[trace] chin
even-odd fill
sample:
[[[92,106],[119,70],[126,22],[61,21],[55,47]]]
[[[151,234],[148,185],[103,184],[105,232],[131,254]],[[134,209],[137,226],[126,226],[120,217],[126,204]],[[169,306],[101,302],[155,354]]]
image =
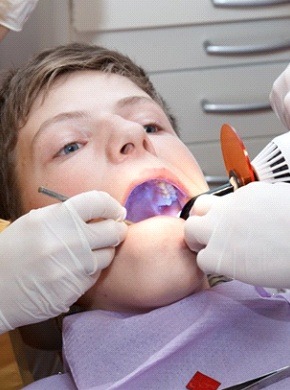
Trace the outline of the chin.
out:
[[[190,251],[184,240],[184,225],[185,221],[179,218],[166,216],[157,216],[134,224],[129,226],[128,233],[123,243],[118,246],[114,260],[109,267],[102,271],[101,275],[95,285],[86,295],[85,304],[87,308],[109,310],[124,312],[144,312],[173,303],[187,296],[205,289],[209,287],[205,275],[198,267],[196,261],[196,254]]]
[[[205,274],[198,268],[196,261],[196,254],[192,252],[184,242],[184,220],[178,218],[165,216],[157,216],[132,225],[129,229],[128,235],[123,244],[118,249],[116,258],[111,266],[116,268],[120,266],[119,271],[127,269],[126,275],[131,272],[130,281],[134,279],[130,287],[132,288],[130,302],[128,306],[136,309],[147,310],[167,305],[177,301],[191,294],[202,290],[209,287],[207,281]]]
[[[153,280],[150,287],[150,295],[143,297],[143,304],[156,308],[169,305],[186,297],[192,294],[194,294],[209,288],[207,277],[197,266],[194,257],[193,259],[192,254],[187,259],[183,257],[178,265],[179,266],[173,266],[168,271],[168,273],[159,279]]]
[[[172,304],[185,298],[188,296],[192,295],[209,288],[206,277],[204,274],[201,279],[199,278],[197,283],[195,280],[193,285],[188,285],[182,284],[178,286],[174,286],[167,291],[163,291],[160,295],[156,294],[148,301],[144,300],[143,305],[144,311],[158,308],[166,306]]]

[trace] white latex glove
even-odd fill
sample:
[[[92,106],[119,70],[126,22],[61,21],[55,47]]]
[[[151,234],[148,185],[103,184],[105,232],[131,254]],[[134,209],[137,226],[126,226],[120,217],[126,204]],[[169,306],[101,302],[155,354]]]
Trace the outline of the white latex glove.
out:
[[[290,63],[282,74],[276,79],[273,85],[272,90],[270,94],[270,99],[271,105],[276,114],[280,119],[283,124],[290,130]]]
[[[233,193],[220,197],[209,195],[203,195],[198,197],[191,212],[194,216],[189,217],[185,223],[185,240],[192,251],[198,252],[197,263],[204,272],[220,274],[237,279],[246,283],[265,287],[290,288],[290,183],[278,183],[274,184],[259,182],[254,182],[240,188]]]
[[[70,306],[86,291],[96,282],[101,270],[109,265],[114,257],[115,248],[125,237],[127,229],[126,223],[114,221],[124,219],[126,211],[115,199],[103,192],[91,191],[73,197],[63,203],[56,204],[33,211],[15,221],[0,234],[0,333],[20,326],[38,322],[58,315],[69,310]],[[97,222],[85,223],[95,218],[105,218]]]
[[[0,24],[6,27],[11,30],[17,31],[21,31],[26,21],[29,17],[31,13],[32,13],[38,2],[38,0],[0,0]]]

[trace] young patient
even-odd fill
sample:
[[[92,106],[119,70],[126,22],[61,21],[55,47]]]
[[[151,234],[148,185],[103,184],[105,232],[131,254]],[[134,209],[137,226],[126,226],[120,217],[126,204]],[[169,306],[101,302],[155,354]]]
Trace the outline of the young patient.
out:
[[[212,377],[226,386],[258,376],[288,364],[290,360],[290,308],[285,296],[268,296],[264,290],[233,281],[210,288],[207,278],[197,266],[195,256],[184,243],[184,221],[178,218],[178,213],[189,198],[207,190],[207,185],[197,162],[177,135],[175,121],[143,70],[121,54],[99,47],[80,44],[72,44],[43,52],[20,70],[11,73],[4,81],[0,95],[1,119],[1,184],[0,207],[2,215],[13,220],[32,209],[47,205],[56,201],[38,192],[39,185],[68,196],[94,190],[107,192],[127,208],[127,219],[135,222],[129,226],[126,239],[117,249],[115,258],[110,266],[103,271],[96,284],[77,303],[88,311],[65,317],[63,328],[63,351],[67,372],[35,383],[29,388],[97,389],[183,389],[198,370]],[[275,384],[275,389],[286,389],[284,381]],[[4,215],[5,209],[12,213]]]

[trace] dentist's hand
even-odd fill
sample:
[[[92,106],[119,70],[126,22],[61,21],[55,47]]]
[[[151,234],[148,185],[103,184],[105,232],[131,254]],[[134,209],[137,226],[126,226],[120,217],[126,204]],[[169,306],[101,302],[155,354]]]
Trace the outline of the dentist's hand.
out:
[[[290,185],[286,183],[271,184],[260,182],[254,182],[240,188],[231,194],[220,197],[209,195],[200,196],[196,201],[191,213],[193,216],[189,217],[185,223],[185,241],[192,251],[198,252],[197,259],[198,265],[204,272],[222,274],[250,284],[266,287],[285,288],[290,288],[290,242],[289,238],[290,226]]]
[[[105,192],[90,191],[73,197],[62,203],[56,204],[33,211],[15,221],[0,234],[0,333],[21,326],[51,318],[69,310],[70,306],[86,291],[96,282],[102,269],[108,266],[114,257],[116,246],[126,237],[127,227],[124,222],[115,222],[125,219],[125,209],[114,199]],[[98,222],[85,223],[97,218],[101,218]]]
[[[290,130],[290,63],[288,66],[282,73],[275,81],[273,85],[272,90],[270,94],[270,100],[272,107],[276,114],[280,119],[283,124]]]

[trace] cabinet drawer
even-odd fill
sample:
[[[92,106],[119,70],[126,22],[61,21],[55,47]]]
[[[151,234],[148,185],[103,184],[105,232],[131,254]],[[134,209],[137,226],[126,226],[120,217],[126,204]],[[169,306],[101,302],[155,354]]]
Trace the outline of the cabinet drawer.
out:
[[[190,150],[198,162],[205,175],[209,177],[211,181],[215,181],[214,186],[218,186],[217,180],[218,181],[227,177],[227,175],[224,164],[219,140],[211,143],[189,144],[187,145]],[[274,137],[268,137],[262,137],[258,139],[250,139],[244,138],[242,139],[249,154],[250,160],[251,162],[258,154]]]
[[[153,83],[172,109],[178,119],[182,139],[187,143],[211,141],[219,139],[219,129],[223,123],[231,123],[242,137],[257,137],[276,134],[285,131],[282,125],[271,110],[267,111],[256,111],[232,113],[228,112],[222,113],[207,113],[203,112],[201,104],[204,99],[212,103],[225,104],[247,104],[268,103],[268,96],[274,81],[285,68],[288,63],[276,63],[278,64],[257,65],[191,71],[173,72],[152,75],[151,79]]]
[[[127,29],[161,27],[177,25],[195,24],[219,22],[278,17],[290,16],[290,8],[289,1],[285,0],[270,0],[266,1],[260,0],[241,0],[223,1],[223,6],[216,6],[219,0],[118,0],[88,0],[84,1],[72,0],[72,19],[75,30],[79,32],[120,30]]]
[[[118,50],[128,55],[148,71],[154,72],[198,68],[270,61],[290,60],[290,18],[286,19],[279,19],[219,24],[176,27],[134,30],[78,35],[78,39],[86,42],[90,42]],[[226,54],[207,54],[205,47],[206,41],[216,47],[224,47]],[[233,53],[233,49],[238,51]],[[241,55],[240,50],[244,50]]]

